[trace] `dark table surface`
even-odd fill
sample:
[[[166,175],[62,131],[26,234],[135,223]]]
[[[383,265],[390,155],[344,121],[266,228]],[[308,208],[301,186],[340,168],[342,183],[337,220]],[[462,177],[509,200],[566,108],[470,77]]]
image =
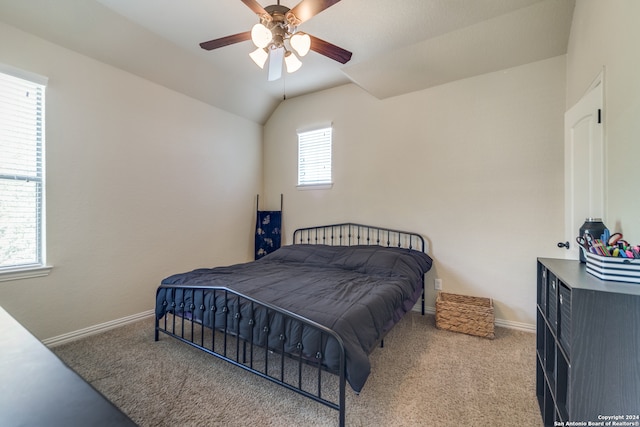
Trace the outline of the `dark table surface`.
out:
[[[70,368],[4,310],[0,306],[0,425],[5,426],[39,427],[100,426],[137,426],[132,420]]]

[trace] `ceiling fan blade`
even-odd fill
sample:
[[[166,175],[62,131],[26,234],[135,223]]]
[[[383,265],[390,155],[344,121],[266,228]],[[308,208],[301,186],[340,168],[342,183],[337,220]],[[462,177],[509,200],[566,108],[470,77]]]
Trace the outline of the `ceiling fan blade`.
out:
[[[297,20],[295,25],[299,25],[319,13],[340,1],[341,0],[303,0],[294,7],[289,11],[289,14],[294,14]]]
[[[282,75],[282,69],[285,51],[282,47],[280,48],[270,50],[269,58],[268,81],[274,81],[280,79]]]
[[[268,14],[264,8],[255,0],[240,0],[253,11],[257,14],[260,15]]]
[[[236,34],[204,42],[200,43],[200,47],[206,50],[211,50],[237,43],[249,40],[251,39],[251,34],[250,30],[245,32]]]
[[[310,49],[327,57],[343,64],[347,63],[351,58],[352,52],[348,51],[330,43],[316,37],[310,35],[311,40],[311,44]]]

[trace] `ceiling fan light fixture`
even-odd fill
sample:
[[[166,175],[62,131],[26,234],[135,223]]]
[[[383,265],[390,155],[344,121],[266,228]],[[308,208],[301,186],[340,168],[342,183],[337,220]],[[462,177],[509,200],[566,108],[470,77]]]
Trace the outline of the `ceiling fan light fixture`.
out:
[[[351,59],[352,53],[335,45],[305,33],[296,31],[300,25],[341,0],[297,0],[298,4],[292,8],[280,4],[280,0],[275,4],[263,7],[255,0],[240,0],[258,16],[260,22],[253,26],[251,30],[199,43],[201,48],[209,51],[233,44],[251,40],[258,49],[248,54],[261,69],[268,68],[268,80],[273,81],[282,77],[282,69],[286,66],[288,74],[298,70],[303,65],[300,59],[312,50],[344,65]]]
[[[285,54],[285,58],[284,59],[287,70],[288,73],[292,73],[298,70],[302,65],[302,63],[293,52],[289,51],[288,50]]]
[[[265,49],[263,48],[258,47],[255,51],[251,52],[249,55],[254,62],[262,69],[263,69],[269,55]]]
[[[259,23],[254,25],[251,31],[251,38],[256,47],[260,48],[264,48],[268,46],[271,41],[273,36],[271,31],[265,26],[261,23]]]
[[[290,42],[291,46],[302,58],[308,53],[310,49],[311,41],[310,37],[307,33],[299,32],[290,37]]]

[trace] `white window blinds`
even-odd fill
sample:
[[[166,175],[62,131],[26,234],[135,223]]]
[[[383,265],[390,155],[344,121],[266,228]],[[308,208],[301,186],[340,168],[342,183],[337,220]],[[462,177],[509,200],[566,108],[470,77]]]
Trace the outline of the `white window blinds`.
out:
[[[0,71],[0,269],[39,266],[44,265],[44,206],[44,166],[43,162],[44,142],[44,115],[46,78],[32,78],[26,79],[5,73],[4,66]],[[23,75],[27,74],[18,72],[11,74]]]
[[[298,131],[298,186],[305,186],[327,184],[332,183],[331,166],[332,136],[332,127],[324,127],[323,128],[307,131]]]

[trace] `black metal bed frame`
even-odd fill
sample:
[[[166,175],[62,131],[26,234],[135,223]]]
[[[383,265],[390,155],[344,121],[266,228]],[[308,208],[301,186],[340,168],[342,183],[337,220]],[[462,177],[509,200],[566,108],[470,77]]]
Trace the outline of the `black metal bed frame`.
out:
[[[339,426],[345,426],[346,355],[342,339],[337,333],[324,326],[297,314],[239,293],[224,287],[165,285],[159,285],[158,294],[163,289],[170,294],[169,301],[176,301],[176,294],[189,292],[193,295],[190,304],[163,301],[165,314],[162,320],[156,315],[155,326],[155,340],[159,341],[159,332],[164,333],[214,356],[331,408],[339,411]],[[352,223],[344,223],[297,229],[293,234],[294,244],[320,244],[337,246],[372,245],[405,248],[425,252],[425,241],[419,234]],[[287,331],[297,329],[311,331],[318,339],[318,348],[322,349],[328,340],[333,340],[337,343],[340,355],[338,370],[331,370],[324,363],[321,350],[309,355],[301,342],[289,343]],[[208,310],[214,324],[204,327],[202,320]],[[278,318],[279,330],[272,330],[274,316]],[[205,293],[209,294],[213,303],[207,306],[205,302]],[[425,311],[424,282],[422,296],[422,315]],[[322,373],[329,373],[332,378],[338,377],[337,392],[335,382]],[[296,350],[285,350],[285,344],[289,347]],[[328,386],[330,391],[322,390]]]

